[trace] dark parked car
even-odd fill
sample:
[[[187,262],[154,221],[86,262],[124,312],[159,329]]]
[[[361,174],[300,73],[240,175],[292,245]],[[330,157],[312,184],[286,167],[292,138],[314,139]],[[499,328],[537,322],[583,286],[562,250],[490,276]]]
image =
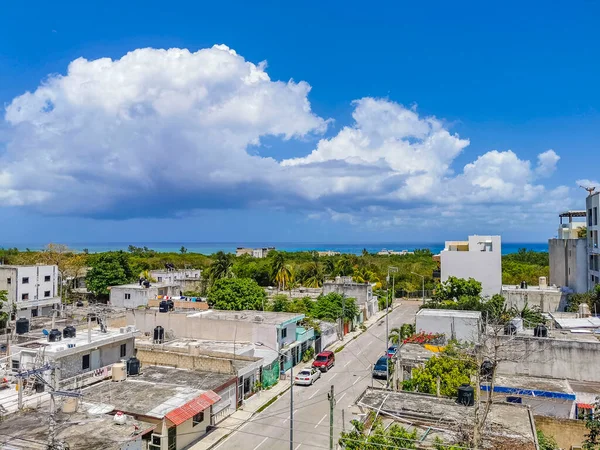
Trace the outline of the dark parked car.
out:
[[[374,366],[372,373],[372,377],[375,378],[388,379],[388,364],[389,360],[386,354],[378,359]]]

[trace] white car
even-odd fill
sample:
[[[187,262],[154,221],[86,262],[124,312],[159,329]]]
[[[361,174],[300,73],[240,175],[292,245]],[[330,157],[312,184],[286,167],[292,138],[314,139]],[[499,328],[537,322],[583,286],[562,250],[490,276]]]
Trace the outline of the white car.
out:
[[[312,385],[316,380],[320,378],[322,372],[313,367],[306,367],[301,370],[295,377],[295,385]]]

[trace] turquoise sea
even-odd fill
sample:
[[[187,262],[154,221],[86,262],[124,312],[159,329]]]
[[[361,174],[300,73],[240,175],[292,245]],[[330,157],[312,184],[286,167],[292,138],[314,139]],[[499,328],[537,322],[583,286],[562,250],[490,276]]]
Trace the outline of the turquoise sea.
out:
[[[105,242],[101,243],[84,242],[80,243],[66,243],[70,248],[80,251],[86,249],[91,253],[115,250],[126,250],[130,244],[139,247],[147,247],[159,252],[178,252],[183,245],[189,252],[207,254],[211,254],[221,251],[235,253],[236,247],[274,247],[279,250],[291,252],[302,251],[324,251],[328,250],[351,254],[360,254],[364,248],[371,253],[375,253],[383,249],[400,251],[405,250],[412,251],[416,249],[429,249],[435,254],[444,249],[444,243],[440,242],[403,243],[399,242],[364,243],[297,243],[275,242],[170,242]],[[548,252],[547,242],[530,243],[502,242],[502,254],[516,253],[520,248],[541,252]],[[0,248],[11,248],[16,247],[20,250],[38,250],[44,248],[45,243],[0,243]]]

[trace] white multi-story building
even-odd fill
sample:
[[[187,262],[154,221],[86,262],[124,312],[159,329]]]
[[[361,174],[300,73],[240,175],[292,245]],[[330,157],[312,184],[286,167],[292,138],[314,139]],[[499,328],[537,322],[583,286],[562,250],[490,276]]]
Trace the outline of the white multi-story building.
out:
[[[236,256],[250,255],[255,258],[265,258],[269,252],[276,250],[274,247],[250,248],[238,247],[236,250]]]
[[[16,318],[23,317],[27,318],[52,315],[52,310],[60,306],[61,301],[58,289],[59,283],[59,273],[57,265],[34,265],[28,266],[0,265],[0,291],[7,291],[8,304],[3,309],[15,313]]]
[[[599,222],[600,208],[600,191],[589,195],[586,199],[587,223],[587,239],[588,261],[588,289],[591,290],[598,284],[600,284],[600,253],[599,242],[600,226]]]
[[[585,237],[579,238],[580,234],[586,225],[586,211],[567,211],[559,215],[560,223],[558,230],[557,238],[548,240],[550,268],[550,285],[569,288],[572,292],[579,293],[587,292],[588,288],[588,257]],[[564,219],[568,219],[568,223],[563,223]],[[573,220],[578,218],[578,222]]]
[[[445,281],[452,276],[465,279],[472,278],[482,283],[482,295],[490,296],[501,293],[502,284],[501,236],[469,236],[468,241],[446,241],[444,250],[440,253],[441,269],[441,282]]]

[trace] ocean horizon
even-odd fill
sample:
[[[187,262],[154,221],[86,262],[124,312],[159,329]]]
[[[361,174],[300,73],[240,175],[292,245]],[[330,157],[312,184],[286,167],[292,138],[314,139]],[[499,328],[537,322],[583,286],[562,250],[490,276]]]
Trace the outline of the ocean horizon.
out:
[[[127,251],[129,244],[138,247],[145,247],[160,252],[179,252],[182,246],[186,248],[188,253],[198,253],[208,255],[221,251],[229,253],[235,253],[237,247],[274,247],[278,250],[290,252],[309,251],[334,251],[349,254],[361,254],[364,248],[370,253],[376,253],[384,249],[398,251],[406,250],[411,251],[418,249],[428,249],[435,254],[444,249],[444,243],[434,242],[405,243],[399,242],[364,243],[305,243],[271,242],[183,242],[139,242],[65,243],[70,248],[76,251],[82,251],[86,248],[89,253],[95,253],[120,250]],[[502,242],[502,254],[516,253],[520,248],[540,252],[548,252],[548,242],[531,242],[527,243],[517,242]],[[47,244],[33,243],[0,243],[0,248],[16,248],[22,251],[30,250],[34,251],[43,249]]]

